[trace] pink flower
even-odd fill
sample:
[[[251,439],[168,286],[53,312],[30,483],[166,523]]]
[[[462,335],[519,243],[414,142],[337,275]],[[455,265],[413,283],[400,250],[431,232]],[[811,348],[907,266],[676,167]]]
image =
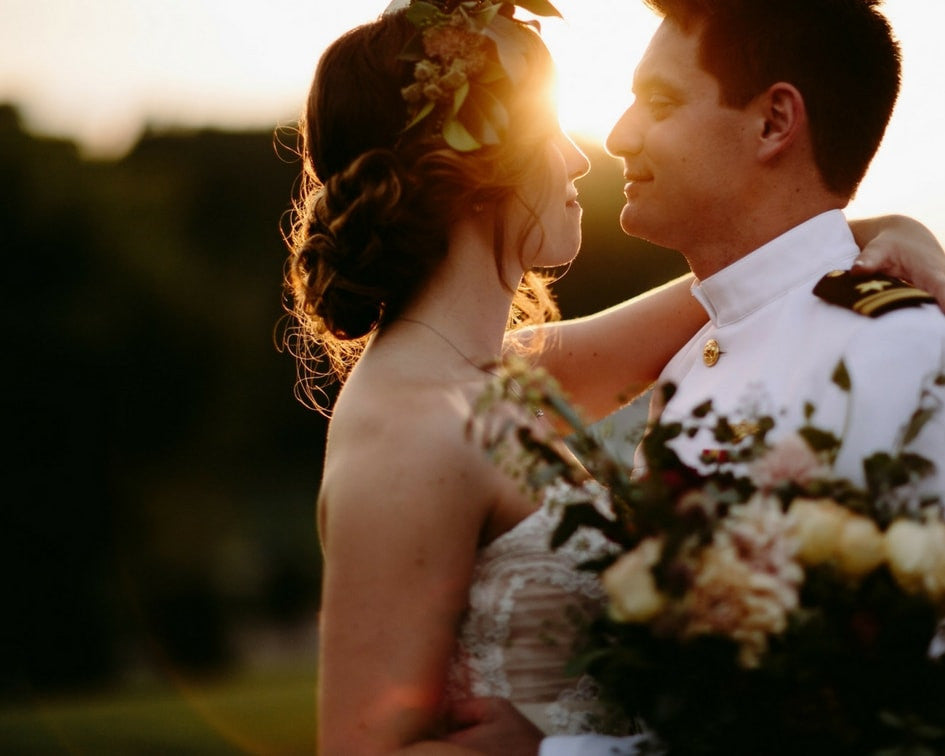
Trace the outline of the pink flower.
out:
[[[750,474],[758,487],[767,491],[787,483],[796,483],[804,487],[817,478],[826,476],[829,470],[802,437],[797,434],[790,434],[778,441],[766,454],[751,465]]]
[[[487,61],[488,40],[483,34],[472,32],[457,26],[435,26],[423,31],[423,43],[425,52],[432,58],[448,63],[459,60],[463,61],[467,75],[474,76],[479,73],[484,67]]]
[[[731,515],[716,533],[712,544],[703,550],[694,581],[686,600],[687,619],[683,635],[716,634],[730,637],[740,645],[739,662],[746,667],[757,666],[768,645],[768,637],[786,630],[788,613],[797,608],[803,572],[795,560],[793,543],[789,536],[787,523],[776,499],[757,495],[746,504],[733,508]]]

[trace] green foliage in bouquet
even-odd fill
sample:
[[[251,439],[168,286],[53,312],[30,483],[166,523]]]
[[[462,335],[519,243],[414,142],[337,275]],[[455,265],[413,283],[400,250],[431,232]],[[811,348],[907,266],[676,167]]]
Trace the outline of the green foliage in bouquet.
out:
[[[580,462],[528,425],[513,428],[520,454],[512,466],[528,486],[541,487],[555,478],[570,482],[578,491],[588,475],[607,490],[611,511],[603,514],[589,497],[565,508],[551,545],[558,547],[584,528],[596,528],[615,544],[612,556],[583,566],[600,574],[608,603],[587,629],[571,671],[593,675],[605,700],[627,717],[641,716],[654,733],[655,748],[674,754],[945,754],[945,629],[935,627],[945,613],[945,520],[937,497],[919,495],[917,485],[935,466],[907,448],[938,410],[934,391],[927,391],[904,431],[900,447],[863,460],[865,487],[834,476],[831,468],[843,440],[811,424],[816,408],[805,407],[805,426],[772,442],[774,419],[761,416],[735,425],[705,402],[684,422],[651,425],[640,446],[647,470],[637,474],[606,449],[546,374],[512,363],[502,372],[484,406],[501,399],[555,414],[570,430],[568,446]],[[703,454],[699,469],[684,464],[672,447],[673,440],[709,428],[718,448]],[[849,392],[849,377],[840,363],[833,382]],[[499,439],[509,427],[493,437],[491,451],[501,458],[508,448]],[[931,379],[940,388],[945,375]]]

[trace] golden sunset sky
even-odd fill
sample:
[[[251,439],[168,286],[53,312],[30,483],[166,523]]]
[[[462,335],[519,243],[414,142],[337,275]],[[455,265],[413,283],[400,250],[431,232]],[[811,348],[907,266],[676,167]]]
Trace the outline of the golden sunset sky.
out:
[[[385,4],[365,0],[0,0],[0,101],[16,103],[27,126],[35,131],[74,138],[89,156],[118,156],[134,142],[144,127],[269,128],[295,120],[320,51],[339,33],[380,13]],[[945,0],[887,0],[885,7],[904,49],[904,84],[901,99],[879,154],[850,211],[852,215],[902,211],[917,216],[945,240],[945,99],[941,95],[945,73]],[[629,80],[657,20],[638,0],[556,0],[566,20],[545,20],[542,29],[560,68],[560,103],[563,123],[570,130],[601,141],[629,99]]]

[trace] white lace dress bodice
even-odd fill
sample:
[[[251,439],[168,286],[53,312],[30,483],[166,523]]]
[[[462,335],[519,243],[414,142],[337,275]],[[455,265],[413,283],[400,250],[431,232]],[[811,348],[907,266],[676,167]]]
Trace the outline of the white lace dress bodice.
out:
[[[546,734],[573,734],[600,730],[596,688],[590,677],[569,676],[565,667],[572,656],[579,623],[599,609],[603,595],[596,573],[576,569],[579,563],[602,554],[607,542],[596,532],[581,531],[559,550],[551,551],[549,543],[564,503],[575,493],[560,485],[547,490],[542,507],[479,551],[473,575],[467,613],[462,623],[447,692],[450,700],[482,696],[508,698]]]

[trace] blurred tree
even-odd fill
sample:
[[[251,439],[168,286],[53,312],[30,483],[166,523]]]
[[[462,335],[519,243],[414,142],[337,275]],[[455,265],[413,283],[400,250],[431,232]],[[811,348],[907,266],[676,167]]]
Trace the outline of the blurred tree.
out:
[[[247,618],[297,619],[317,609],[319,565],[312,509],[320,472],[325,420],[301,408],[292,397],[294,365],[274,348],[274,330],[280,315],[282,248],[278,221],[287,204],[298,167],[277,159],[269,134],[150,134],[122,161],[99,163],[81,160],[72,144],[25,134],[12,107],[0,108],[0,226],[4,229],[7,264],[4,320],[13,355],[4,374],[3,409],[13,446],[0,549],[7,570],[2,668],[2,692],[107,680],[124,660],[156,647],[169,662],[200,670],[226,662],[229,630]]]
[[[3,623],[2,657],[3,690],[27,680],[38,685],[94,679],[109,673],[113,665],[107,551],[114,503],[105,473],[107,427],[103,392],[107,374],[105,344],[97,339],[86,312],[86,293],[94,290],[95,269],[89,251],[97,242],[97,231],[83,200],[86,178],[74,146],[64,141],[31,139],[23,133],[13,108],[0,108],[0,182],[5,196],[0,204],[0,224],[5,236],[6,285],[2,304],[7,346],[12,348],[3,373],[2,406],[8,437],[8,474],[0,551],[4,573],[4,614],[11,619]]]

